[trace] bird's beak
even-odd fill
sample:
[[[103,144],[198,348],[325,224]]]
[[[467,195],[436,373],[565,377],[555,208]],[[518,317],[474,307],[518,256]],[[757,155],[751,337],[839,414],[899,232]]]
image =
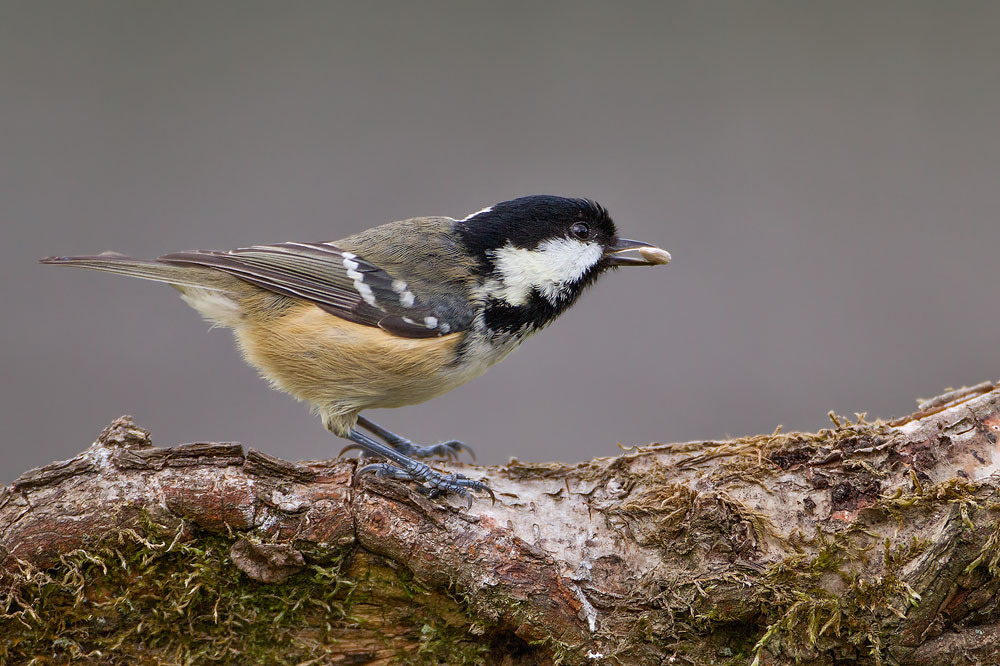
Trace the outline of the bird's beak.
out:
[[[625,239],[618,239],[616,243],[607,250],[605,255],[608,259],[611,266],[649,266],[667,264],[671,259],[671,255],[666,251],[654,245],[640,241]],[[639,256],[623,256],[622,253],[636,250]]]

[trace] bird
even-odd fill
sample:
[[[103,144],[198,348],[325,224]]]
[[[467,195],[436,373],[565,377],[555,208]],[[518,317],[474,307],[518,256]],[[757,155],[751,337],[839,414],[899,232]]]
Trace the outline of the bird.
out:
[[[606,208],[590,199],[534,194],[498,203],[460,219],[442,216],[420,217],[391,222],[330,242],[286,242],[219,251],[196,250],[171,253],[149,261],[117,253],[43,258],[40,263],[85,268],[166,283],[179,290],[182,299],[214,326],[230,328],[245,360],[276,388],[310,404],[328,431],[350,442],[344,450],[359,449],[363,455],[382,461],[359,466],[356,473],[416,482],[418,490],[432,497],[456,494],[471,504],[474,490],[494,495],[486,484],[456,473],[446,475],[421,460],[473,451],[459,440],[421,446],[368,420],[361,413],[367,409],[397,407],[425,402],[480,376],[574,304],[583,291],[601,275],[616,267],[664,265],[671,254],[653,244],[621,238]]]

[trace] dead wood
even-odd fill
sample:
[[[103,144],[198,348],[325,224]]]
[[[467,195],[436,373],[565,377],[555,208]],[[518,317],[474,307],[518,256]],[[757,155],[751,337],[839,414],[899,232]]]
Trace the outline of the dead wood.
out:
[[[353,461],[289,463],[235,444],[202,443],[155,449],[147,432],[125,417],[115,420],[89,449],[72,459],[29,471],[0,492],[0,663],[630,664],[838,664],[995,664],[1000,643],[1000,540],[997,437],[1000,432],[1000,389],[989,382],[924,402],[912,416],[883,424],[837,418],[829,430],[627,449],[622,455],[572,464],[449,465],[487,483],[497,492],[497,505],[480,499],[471,508],[427,499],[405,484],[367,477],[352,489]]]

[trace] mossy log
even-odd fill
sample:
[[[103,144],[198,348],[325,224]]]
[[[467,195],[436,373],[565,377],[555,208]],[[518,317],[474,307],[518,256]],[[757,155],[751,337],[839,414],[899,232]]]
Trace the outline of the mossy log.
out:
[[[926,401],[914,415],[891,422],[850,422],[832,415],[835,427],[816,433],[775,434],[740,439],[654,445],[576,464],[447,465],[492,486],[498,502],[478,499],[468,512],[463,503],[429,499],[402,483],[367,476],[351,487],[355,461],[289,463],[235,444],[202,443],[155,449],[147,432],[125,417],[116,420],[80,456],[28,472],[0,492],[0,663],[469,664],[996,664],[1000,647],[1000,480],[999,476],[1000,388],[989,382]]]

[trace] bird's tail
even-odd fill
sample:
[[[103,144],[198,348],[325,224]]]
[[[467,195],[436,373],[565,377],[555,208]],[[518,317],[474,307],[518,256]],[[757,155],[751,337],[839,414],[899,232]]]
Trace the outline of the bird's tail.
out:
[[[125,275],[142,279],[168,283],[175,286],[208,289],[220,289],[212,271],[183,266],[170,265],[154,260],[137,259],[115,252],[108,251],[97,255],[89,255],[62,257],[45,257],[39,262],[45,264],[72,266]]]

